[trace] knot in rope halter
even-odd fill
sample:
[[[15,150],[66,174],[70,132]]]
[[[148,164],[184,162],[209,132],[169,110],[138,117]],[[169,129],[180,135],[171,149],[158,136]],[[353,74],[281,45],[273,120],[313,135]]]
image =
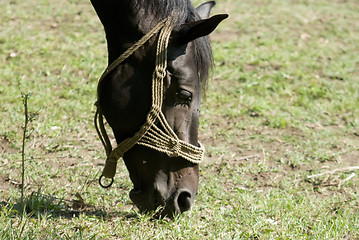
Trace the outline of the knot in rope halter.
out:
[[[133,137],[126,139],[120,143],[113,149],[110,141],[105,129],[103,120],[103,116],[97,100],[95,104],[97,108],[94,120],[96,130],[101,141],[105,149],[107,158],[99,183],[102,187],[107,188],[111,186],[113,182],[113,178],[116,172],[116,168],[118,159],[123,157],[124,153],[130,149],[136,144],[148,147],[154,150],[165,153],[170,157],[181,157],[192,163],[198,164],[203,161],[204,153],[205,149],[200,142],[198,147],[186,142],[181,141],[169,125],[162,111],[163,93],[163,80],[166,76],[167,60],[167,49],[170,35],[172,31],[173,27],[171,23],[172,18],[166,18],[158,23],[154,28],[128,49],[118,58],[106,68],[98,82],[98,94],[100,84],[105,77],[113,70],[136,51],[140,47],[148,41],[153,36],[160,31],[157,44],[156,59],[156,66],[152,78],[152,106],[146,118],[146,123],[140,127],[139,131],[135,133]],[[110,178],[111,182],[107,185],[102,184],[103,177]],[[155,123],[159,123],[161,127],[160,129]]]
[[[166,76],[166,69],[162,67],[156,66],[155,70],[156,76],[157,78],[162,79]]]

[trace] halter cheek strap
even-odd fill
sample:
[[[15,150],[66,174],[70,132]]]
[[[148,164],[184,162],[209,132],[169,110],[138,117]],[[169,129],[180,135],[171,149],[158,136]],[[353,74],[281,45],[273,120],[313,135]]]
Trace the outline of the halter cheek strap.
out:
[[[109,178],[113,178],[116,172],[117,161],[130,149],[136,144],[148,147],[157,151],[165,153],[171,157],[181,157],[192,163],[198,164],[203,161],[205,149],[199,142],[199,147],[180,140],[169,125],[162,111],[163,95],[163,80],[166,75],[167,61],[167,50],[169,39],[173,28],[170,17],[161,21],[148,33],[126,51],[105,70],[98,83],[98,94],[100,84],[105,77],[153,36],[160,31],[157,44],[156,59],[156,66],[152,78],[152,106],[146,118],[146,123],[135,133],[133,137],[126,139],[120,143],[113,150],[103,123],[103,116],[97,103],[96,102],[97,110],[94,119],[96,130],[106,151],[107,158],[103,172],[100,178],[100,185],[104,187],[110,187],[113,181],[107,186],[103,186],[101,179],[104,177]],[[159,123],[161,127],[157,127],[155,123]]]

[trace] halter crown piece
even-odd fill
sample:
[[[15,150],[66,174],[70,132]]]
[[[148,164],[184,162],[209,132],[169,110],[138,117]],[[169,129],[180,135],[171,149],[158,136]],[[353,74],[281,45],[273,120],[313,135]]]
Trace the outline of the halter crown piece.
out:
[[[133,137],[126,139],[120,143],[113,149],[105,129],[103,121],[103,116],[97,101],[95,104],[97,108],[94,121],[97,133],[106,151],[107,158],[104,169],[99,181],[101,186],[106,188],[111,186],[113,182],[113,178],[116,172],[117,161],[130,149],[137,144],[165,153],[171,157],[181,157],[192,163],[198,164],[203,161],[205,148],[199,143],[199,147],[180,140],[169,125],[162,111],[163,95],[163,80],[166,75],[167,61],[167,48],[169,40],[173,27],[171,23],[173,18],[169,17],[159,22],[154,28],[128,49],[118,58],[112,63],[106,69],[99,80],[97,91],[99,94],[99,85],[106,76],[153,36],[160,31],[157,44],[156,59],[156,66],[152,78],[152,107],[147,115],[145,124],[141,126],[139,130]],[[104,186],[101,182],[102,177],[111,178],[112,182],[108,186]],[[158,127],[155,123],[159,123],[162,128]]]

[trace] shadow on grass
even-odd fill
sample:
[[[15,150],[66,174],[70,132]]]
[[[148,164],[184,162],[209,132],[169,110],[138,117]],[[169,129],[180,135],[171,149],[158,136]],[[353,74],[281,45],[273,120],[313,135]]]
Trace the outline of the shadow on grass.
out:
[[[127,219],[131,219],[138,218],[138,214],[135,212],[131,212],[107,210],[103,207],[95,206],[84,203],[81,197],[77,197],[77,199],[71,200],[66,200],[57,198],[50,195],[46,195],[42,194],[38,191],[39,192],[34,192],[23,200],[19,199],[14,203],[4,201],[0,202],[0,211],[6,210],[10,217],[25,216],[33,218],[37,218],[40,216],[49,216],[52,218],[64,218],[70,220],[74,218],[78,218],[80,215],[84,215],[98,218],[109,219],[116,217]]]

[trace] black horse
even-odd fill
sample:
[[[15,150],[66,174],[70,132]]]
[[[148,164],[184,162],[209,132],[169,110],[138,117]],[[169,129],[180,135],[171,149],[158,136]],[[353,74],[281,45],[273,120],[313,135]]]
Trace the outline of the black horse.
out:
[[[160,22],[167,18],[171,18],[172,29],[167,49],[167,66],[163,81],[163,93],[162,111],[169,126],[180,140],[194,146],[199,146],[198,139],[199,112],[201,97],[201,90],[205,85],[208,78],[208,73],[212,66],[212,54],[208,36],[228,14],[218,15],[208,18],[215,2],[211,1],[194,8],[190,0],[90,0],[103,25],[107,40],[109,65],[115,61],[119,56],[156,26]],[[162,207],[161,215],[171,215],[189,210],[197,193],[199,174],[199,165],[180,156],[168,154],[136,143],[131,149],[124,153],[123,158],[134,186],[130,193],[130,198],[141,211],[150,211]],[[156,45],[159,37],[157,32],[147,41],[140,46],[133,54],[117,65],[105,76],[99,84],[98,93],[98,105],[114,133],[117,143],[134,136],[144,124],[151,108],[152,94],[152,78],[155,67],[156,51]],[[161,128],[157,120],[154,124]]]

